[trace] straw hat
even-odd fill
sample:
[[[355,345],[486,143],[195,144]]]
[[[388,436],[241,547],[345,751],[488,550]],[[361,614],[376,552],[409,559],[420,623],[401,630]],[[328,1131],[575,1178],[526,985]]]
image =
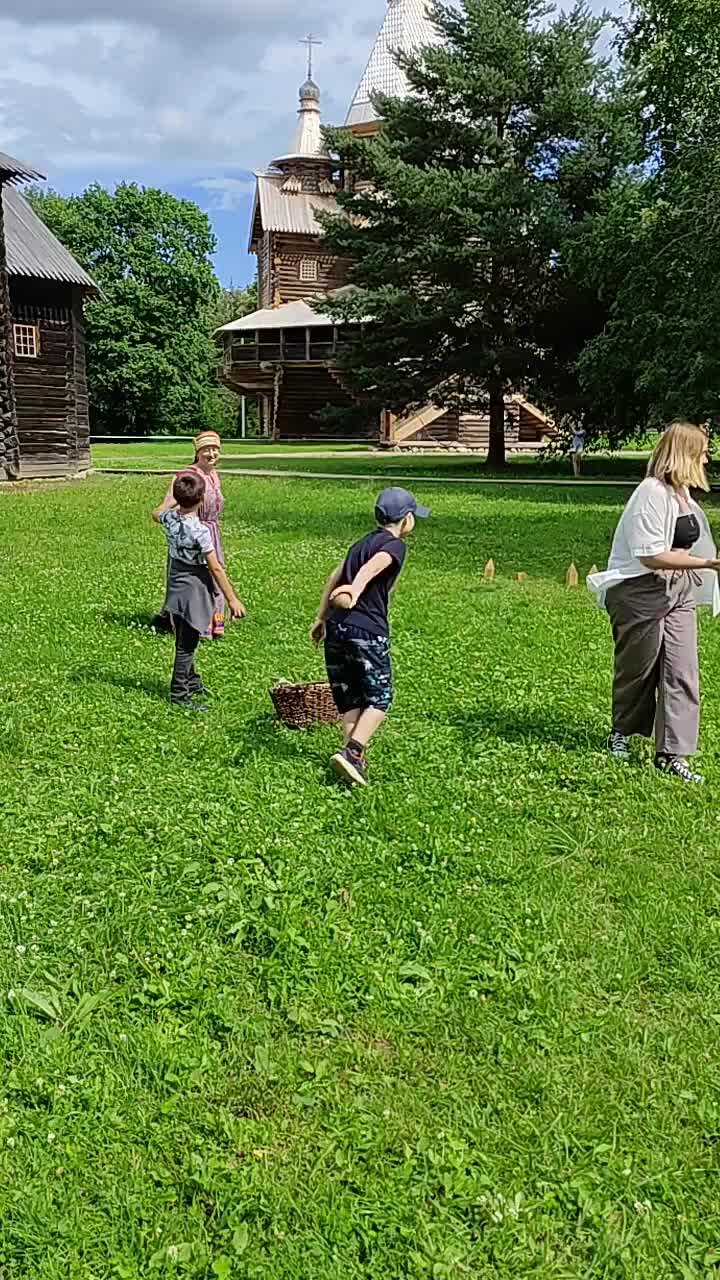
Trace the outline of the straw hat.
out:
[[[196,452],[204,448],[212,447],[221,448],[221,440],[219,434],[214,431],[203,431],[196,436],[193,441]]]

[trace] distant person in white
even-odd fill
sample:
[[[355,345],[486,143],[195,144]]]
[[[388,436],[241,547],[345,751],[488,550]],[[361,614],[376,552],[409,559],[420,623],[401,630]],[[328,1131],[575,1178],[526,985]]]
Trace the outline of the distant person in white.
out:
[[[579,427],[574,430],[572,442],[571,457],[574,477],[578,479],[581,473],[582,463],[586,441],[586,433],[584,428]]]
[[[720,565],[705,514],[690,495],[690,489],[709,490],[706,474],[708,438],[698,426],[676,421],[664,432],[650,460],[647,477],[633,493],[617,525],[607,572],[590,575],[587,584],[610,614],[615,650],[612,732],[607,743],[612,756],[621,761],[629,760],[629,740],[633,735],[656,736],[655,766],[661,771],[693,784],[704,780],[686,761],[697,751],[699,730],[699,676],[696,605],[710,604],[716,617],[720,610],[720,590],[716,571]]]

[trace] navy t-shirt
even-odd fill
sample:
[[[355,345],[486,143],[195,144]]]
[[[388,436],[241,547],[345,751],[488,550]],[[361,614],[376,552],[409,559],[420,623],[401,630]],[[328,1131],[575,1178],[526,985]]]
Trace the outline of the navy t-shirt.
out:
[[[342,621],[375,635],[385,636],[389,634],[388,612],[390,591],[401,571],[406,554],[406,546],[402,541],[385,530],[379,529],[367,535],[351,547],[344,563],[338,586],[350,585],[360,570],[379,552],[384,552],[391,556],[393,562],[369,583],[354,608],[350,610],[334,609],[330,617],[337,621]]]

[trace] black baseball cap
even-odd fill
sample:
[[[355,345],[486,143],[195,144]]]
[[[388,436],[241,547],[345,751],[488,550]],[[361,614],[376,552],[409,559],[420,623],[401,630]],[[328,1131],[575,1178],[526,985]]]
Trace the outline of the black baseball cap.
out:
[[[410,513],[420,518],[428,518],[431,514],[430,509],[418,503],[414,495],[408,490],[398,487],[388,487],[382,491],[377,500],[375,510],[376,518],[380,524],[385,525],[399,522]]]

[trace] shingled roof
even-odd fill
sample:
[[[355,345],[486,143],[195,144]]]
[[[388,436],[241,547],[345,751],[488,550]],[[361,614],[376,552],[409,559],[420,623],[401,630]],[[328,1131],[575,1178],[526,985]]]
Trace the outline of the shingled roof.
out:
[[[9,186],[2,186],[2,194],[4,213],[8,271],[10,276],[47,280],[76,285],[90,292],[97,293],[99,288],[68,251],[45,225],[25,199]],[[3,157],[0,152],[0,170]]]
[[[386,15],[345,121],[346,126],[366,125],[378,119],[371,98],[376,92],[389,97],[407,97],[409,87],[405,73],[397,64],[394,52],[411,53],[438,42],[438,34],[429,16],[427,0],[389,0]]]

